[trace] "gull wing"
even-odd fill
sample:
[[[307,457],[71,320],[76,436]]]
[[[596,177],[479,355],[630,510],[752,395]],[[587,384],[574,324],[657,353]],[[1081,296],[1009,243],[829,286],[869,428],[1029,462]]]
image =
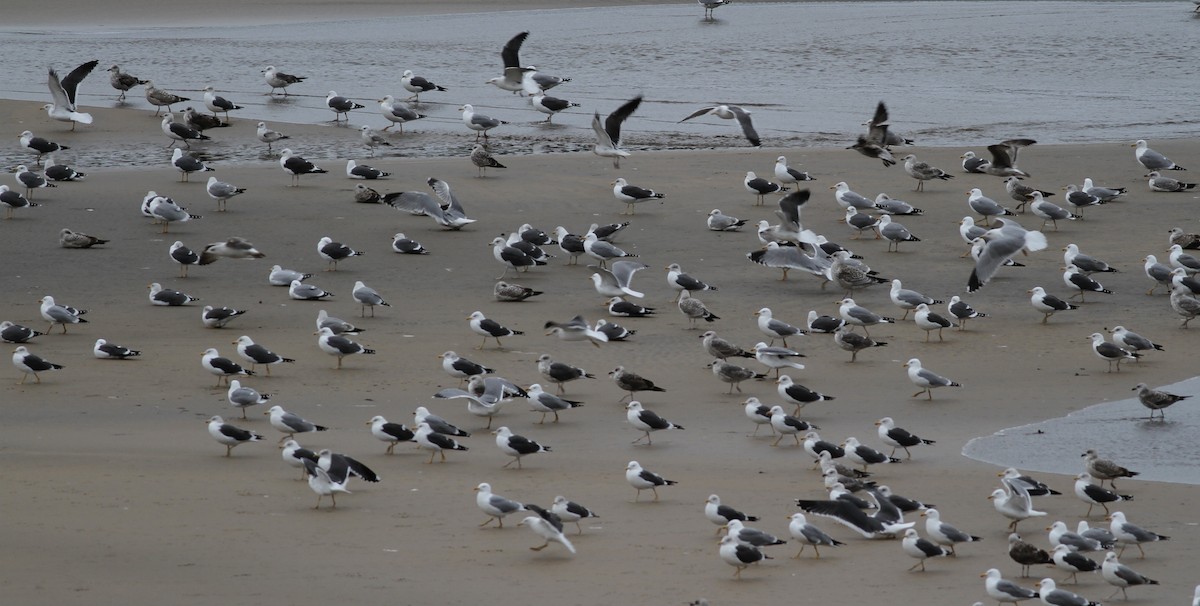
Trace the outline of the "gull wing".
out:
[[[501,51],[501,55],[504,65],[507,77],[508,68],[520,68],[519,55],[519,51],[523,43],[530,34],[527,30],[516,35],[507,42]],[[520,81],[519,76],[517,81]]]
[[[625,103],[607,117],[604,124],[605,130],[613,146],[619,146],[620,142],[620,133],[621,125],[639,106],[642,101],[643,97],[640,95]]]
[[[750,113],[739,106],[729,106],[729,109],[734,113],[737,120],[742,129],[745,136],[753,146],[757,147],[761,146],[761,140],[756,130],[753,125]]]

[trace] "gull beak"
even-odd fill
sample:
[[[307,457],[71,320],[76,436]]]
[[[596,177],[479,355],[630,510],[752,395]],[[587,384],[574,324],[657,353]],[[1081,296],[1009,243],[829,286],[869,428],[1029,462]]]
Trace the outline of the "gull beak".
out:
[[[236,341],[231,342],[231,344],[235,344],[235,345],[239,342],[235,340]]]
[[[919,516],[920,517],[926,517],[926,513],[923,509]]]
[[[876,426],[880,426],[882,424],[878,421],[877,421],[873,424]]]
[[[999,472],[998,474],[997,472],[997,477],[1002,477],[1004,476],[1004,472]]]

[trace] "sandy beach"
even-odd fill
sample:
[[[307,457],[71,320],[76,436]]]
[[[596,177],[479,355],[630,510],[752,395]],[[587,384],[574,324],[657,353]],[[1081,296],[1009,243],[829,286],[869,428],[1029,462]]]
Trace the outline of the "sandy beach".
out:
[[[6,465],[0,579],[12,604],[132,603],[212,604],[260,601],[445,603],[682,604],[702,596],[718,604],[880,599],[942,604],[987,602],[979,574],[992,567],[1015,579],[1020,568],[1007,557],[1006,524],[987,499],[1001,469],[960,456],[968,439],[1129,396],[1132,385],[1174,383],[1197,373],[1189,355],[1197,329],[1182,330],[1162,288],[1150,297],[1142,257],[1166,258],[1168,228],[1195,230],[1196,193],[1151,194],[1128,141],[1066,146],[1033,146],[1020,155],[1031,185],[1053,192],[1087,177],[1130,194],[1046,233],[1050,247],[1007,269],[978,294],[964,292],[971,265],[957,230],[972,186],[1011,208],[999,178],[961,173],[958,149],[900,148],[956,175],[913,193],[914,179],[846,149],[744,149],[636,154],[614,171],[609,161],[587,153],[503,157],[508,169],[480,178],[467,158],[355,157],[394,175],[368,185],[382,192],[425,190],[428,176],[449,182],[475,223],[456,233],[381,205],[355,205],[342,158],[309,157],[329,171],[292,187],[276,162],[214,165],[214,176],[249,190],[218,214],[199,174],[181,184],[152,112],[90,108],[96,123],[72,134],[29,102],[0,101],[10,147],[25,128],[78,149],[100,149],[113,137],[135,137],[147,147],[145,166],[89,172],[86,180],[36,192],[33,207],[0,224],[7,261],[0,269],[0,318],[44,331],[37,304],[42,295],[89,310],[88,322],[32,340],[29,350],[66,368],[32,384],[6,365],[0,455]],[[862,352],[854,365],[827,335],[809,335],[790,344],[808,356],[794,380],[838,399],[809,405],[802,414],[829,440],[852,436],[881,449],[873,423],[884,416],[937,444],[914,449],[912,460],[871,470],[897,493],[937,504],[943,519],[985,539],[912,574],[898,541],[868,541],[827,519],[809,518],[847,546],[796,561],[794,542],[770,550],[774,558],[732,580],[702,506],[709,493],[763,519],[754,525],[785,538],[794,499],[824,497],[819,475],[802,449],[755,431],[741,410],[747,396],[778,404],[773,381],[747,381],[735,395],[711,375],[698,336],[672,303],[663,268],[673,262],[721,290],[697,294],[720,319],[705,327],[748,349],[761,339],[752,312],[769,306],[778,318],[800,325],[810,309],[835,316],[841,292],[795,271],[787,281],[744,257],[760,245],[753,231],[711,233],[703,223],[712,208],[753,221],[773,218],[774,198],[758,208],[741,183],[747,169],[766,176],[780,154],[816,176],[803,224],[859,253],[881,274],[940,300],[958,294],[988,316],[930,343],[910,321],[870,329],[887,347]],[[279,457],[277,433],[256,406],[243,421],[198,362],[207,347],[236,360],[234,340],[244,334],[297,362],[245,380],[276,403],[332,430],[297,437],[309,449],[331,448],[358,458],[384,477],[378,485],[354,481],[334,511],[312,509],[316,496]],[[570,267],[556,246],[550,264],[508,279],[546,293],[522,303],[496,303],[491,288],[504,268],[492,258],[490,240],[525,223],[583,233],[590,223],[632,222],[616,243],[649,265],[633,282],[659,314],[647,319],[607,318],[585,263]],[[541,353],[583,367],[598,377],[568,384],[566,396],[586,404],[545,425],[518,400],[493,421],[553,448],[510,470],[481,419],[467,414],[463,402],[430,399],[439,388],[456,386],[435,356],[454,350],[523,385],[543,381],[534,362]],[[1189,555],[1199,540],[1193,485],[1125,480],[1120,490],[1137,498],[1123,507],[1131,522],[1172,537],[1122,561],[1163,584],[1129,589],[1134,601],[1183,603],[1199,580]],[[558,545],[533,553],[540,540],[508,517],[504,529],[482,528],[472,489],[482,481],[509,498],[548,506],[559,493],[596,511],[569,557]],[[884,240],[852,240],[829,186],[843,180],[865,196],[885,192],[925,210],[924,216],[897,218],[921,239],[888,254]],[[390,457],[364,424],[375,414],[408,424],[421,405],[474,433],[443,465],[404,444]],[[1026,291],[1038,285],[1065,299],[1060,249],[1072,242],[1121,270],[1097,278],[1115,294],[1090,294],[1079,310],[1057,314],[1044,326]],[[687,430],[656,435],[653,446],[637,445],[608,372],[621,364],[667,389],[638,399]],[[1088,336],[1121,323],[1166,347],[1113,374],[1091,351]],[[232,236],[246,237],[268,256],[256,261],[223,260],[180,277],[166,250],[176,239],[195,249]],[[366,328],[356,339],[379,353],[348,358],[340,371],[311,335],[319,308]],[[543,323],[578,315],[617,321],[638,334],[598,348],[543,335]],[[1088,507],[1071,495],[1070,475],[1036,474],[1065,494],[1034,501],[1049,516],[1020,523],[1023,536],[1046,548],[1045,527],[1059,518],[1072,527]],[[272,264],[316,274],[308,281],[336,294],[329,302],[295,302],[265,280]],[[204,218],[161,230],[137,211],[148,189],[168,195]],[[204,428],[214,414],[265,436],[265,442],[240,445],[229,459]],[[963,385],[918,400],[901,364],[912,358]],[[622,471],[630,459],[679,483],[637,503]],[[624,218],[609,185],[618,176],[668,196]],[[475,309],[525,334],[479,350],[465,318]],[[314,248],[325,235],[365,252],[329,273]],[[153,307],[146,298],[151,281],[202,299],[183,308]],[[1200,166],[1200,143],[1163,139],[1150,145],[1185,166]],[[208,147],[253,145],[254,120],[236,118]],[[361,279],[392,304],[363,319],[349,291]],[[92,250],[62,250],[56,236],[63,226],[112,240]],[[204,328],[199,317],[203,304],[249,310],[222,330]],[[128,361],[96,360],[89,351],[97,337],[143,351]],[[858,303],[887,316],[901,316],[882,285],[854,294]],[[358,139],[354,129],[292,124],[285,129],[298,137]],[[1100,602],[1114,590],[1096,575],[1067,588]],[[397,255],[389,246],[397,231],[423,243],[431,255]],[[1083,449],[1071,443],[1060,457],[1078,461]],[[1027,585],[1062,571],[1037,568]],[[1104,452],[1112,444],[1098,434],[1089,446]],[[1016,218],[1032,229],[1041,222],[1028,214]],[[1128,423],[1147,414],[1135,406]]]

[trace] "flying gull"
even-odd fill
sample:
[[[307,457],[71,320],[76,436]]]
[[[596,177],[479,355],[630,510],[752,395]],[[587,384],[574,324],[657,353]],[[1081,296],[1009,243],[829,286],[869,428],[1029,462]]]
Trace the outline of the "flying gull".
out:
[[[594,113],[591,125],[596,137],[596,142],[593,148],[595,154],[602,157],[612,157],[614,168],[619,169],[621,157],[629,157],[630,153],[620,147],[621,139],[621,127],[623,123],[638,107],[643,100],[640,95],[626,102],[613,112],[601,123],[598,112]]]
[[[529,31],[519,33],[508,40],[502,49],[501,54],[504,69],[502,76],[489,79],[486,83],[494,85],[501,89],[515,93],[532,94],[539,92],[540,88],[530,80],[526,80],[526,75],[533,70],[520,65],[519,52],[523,42],[529,37]]]
[[[631,282],[636,272],[649,267],[645,264],[635,261],[613,261],[611,271],[597,265],[589,267],[597,271],[591,276],[595,289],[601,296],[610,297],[620,297],[631,296],[639,298],[645,297],[643,293],[631,289]]]
[[[741,128],[744,135],[753,147],[761,147],[761,140],[753,125],[750,112],[739,106],[719,104],[701,108],[684,118],[680,123],[704,115],[712,115],[724,119],[736,119]]]
[[[995,489],[988,498],[998,513],[1011,520],[1008,527],[1011,532],[1015,532],[1017,526],[1020,521],[1028,518],[1046,516],[1046,512],[1033,510],[1030,494],[1022,485],[1008,480],[1001,480],[1002,489]]]
[[[996,176],[1025,178],[1030,176],[1028,173],[1018,168],[1016,164],[1018,153],[1021,148],[1035,144],[1036,140],[1028,139],[1009,139],[987,147],[992,157],[991,161],[980,168],[982,172]]]
[[[466,217],[465,211],[457,197],[452,191],[448,183],[436,178],[430,178],[425,181],[433,191],[436,198],[423,192],[401,192],[388,194],[383,198],[383,202],[394,208],[416,215],[430,216],[436,223],[447,229],[457,230],[477,220]]]
[[[996,273],[999,268],[1019,252],[1026,251],[1038,251],[1046,248],[1047,242],[1045,235],[1038,231],[1028,231],[1014,221],[1001,219],[1002,226],[988,231],[979,237],[984,244],[968,282],[968,292],[975,292],[982,288]]]
[[[880,159],[884,166],[888,167],[897,163],[888,148],[893,137],[889,131],[887,107],[882,101],[877,104],[875,112],[871,120],[866,123],[870,127],[867,134],[858,136],[856,143],[847,149],[853,149],[867,157]],[[898,143],[911,143],[902,137],[896,136]]]
[[[56,71],[52,68],[48,70],[48,86],[52,96],[53,102],[43,106],[50,118],[58,121],[71,122],[74,131],[76,122],[90,124],[94,121],[90,114],[79,112],[76,104],[77,90],[81,81],[94,70],[98,64],[98,60],[93,60],[77,67],[64,78],[60,80]]]

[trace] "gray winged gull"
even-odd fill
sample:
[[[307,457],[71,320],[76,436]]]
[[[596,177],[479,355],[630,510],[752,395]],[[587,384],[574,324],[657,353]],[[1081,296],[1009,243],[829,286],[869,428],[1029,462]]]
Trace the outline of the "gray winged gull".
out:
[[[1128,599],[1126,592],[1127,587],[1139,585],[1156,585],[1160,583],[1143,575],[1120,563],[1116,553],[1110,551],[1106,553],[1105,558],[1101,565],[1101,574],[1105,581],[1114,586],[1122,593],[1124,599]],[[1117,590],[1109,596],[1109,600],[1116,596]]]
[[[974,292],[980,289],[994,276],[998,269],[1019,252],[1026,251],[1039,251],[1046,248],[1047,242],[1045,235],[1038,231],[1028,231],[1014,221],[1000,218],[1002,226],[985,232],[980,238],[984,244],[968,282],[968,292]]]
[[[367,286],[361,281],[356,281],[352,290],[352,297],[361,304],[360,316],[365,317],[365,312],[367,308],[371,308],[372,314],[371,318],[375,316],[374,308],[381,305],[390,307],[390,304],[380,296],[378,292]]]
[[[1128,522],[1123,512],[1117,511],[1111,513],[1108,517],[1110,521],[1110,530],[1116,539],[1117,544],[1121,546],[1122,556],[1125,548],[1132,544],[1138,547],[1141,557],[1146,557],[1140,544],[1145,543],[1169,540],[1170,537],[1151,532]]]
[[[1038,596],[1037,592],[1002,578],[1000,571],[992,567],[981,575],[985,577],[985,591],[988,596],[1002,604],[1007,602],[1015,604],[1020,601],[1027,600]]]
[[[471,130],[476,131],[476,142],[481,136],[487,139],[489,130],[508,123],[508,122],[475,112],[472,104],[464,104],[460,108],[464,125]]]
[[[943,387],[958,387],[962,385],[926,369],[922,365],[921,361],[917,358],[913,358],[904,364],[910,381],[922,390],[914,393],[912,397],[916,397],[923,393],[927,394],[928,399],[932,400],[932,389]]]
[[[229,183],[218,180],[216,177],[210,177],[206,186],[206,191],[208,195],[217,201],[218,212],[225,212],[227,201],[231,198],[247,191],[246,188],[237,187]]]
[[[644,293],[631,289],[631,282],[636,272],[649,267],[645,264],[635,261],[621,260],[612,263],[611,271],[597,265],[588,266],[596,270],[591,277],[596,291],[602,296],[609,297],[620,297],[631,296],[643,299]]]
[[[898,279],[893,279],[891,283],[892,285],[889,296],[893,303],[898,307],[905,310],[905,313],[901,320],[906,319],[909,311],[916,309],[918,305],[923,304],[931,305],[944,303],[940,300],[933,299],[917,291],[903,288],[901,281]]]
[[[289,286],[289,297],[296,300],[318,300],[329,297],[334,296],[333,293],[326,291],[319,287],[301,282],[300,280],[292,280]]]
[[[1191,190],[1197,187],[1197,183],[1188,183],[1167,177],[1162,176],[1158,171],[1152,171],[1145,176],[1148,178],[1148,186],[1151,191],[1160,192],[1177,192]]]
[[[250,387],[241,385],[240,381],[236,380],[230,380],[229,388],[226,393],[227,399],[232,406],[241,409],[242,418],[246,419],[246,409],[251,406],[263,404],[267,402],[272,396],[268,394],[262,394]]]
[[[857,354],[860,351],[868,348],[886,346],[888,342],[877,341],[865,335],[860,335],[851,331],[844,325],[835,329],[834,334],[834,342],[842,349],[852,353],[851,363],[855,362]]]
[[[640,95],[623,104],[608,116],[602,123],[598,112],[594,113],[591,125],[596,138],[593,148],[593,152],[600,157],[608,157],[613,159],[614,168],[620,169],[620,158],[629,157],[630,153],[620,147],[621,139],[621,128],[623,123],[638,107],[643,100]]]
[[[914,154],[910,154],[901,159],[904,164],[905,172],[918,181],[918,184],[915,191],[923,191],[924,182],[935,179],[944,180],[952,179],[955,177],[938,168],[932,166],[925,162],[917,160],[917,158]]]
[[[426,182],[433,192],[434,196],[421,192],[400,192],[387,194],[382,201],[396,209],[415,215],[428,216],[441,226],[450,230],[457,230],[477,220],[466,217],[464,209],[448,183],[439,179],[430,177]]]
[[[289,136],[268,128],[265,122],[257,122],[256,136],[259,141],[268,144],[268,151],[271,151],[273,144],[278,141],[291,138]]]
[[[40,313],[43,318],[50,323],[47,330],[47,335],[51,332],[53,325],[58,324],[62,326],[62,333],[66,334],[66,324],[86,323],[89,321],[79,316],[86,314],[88,310],[84,309],[79,309],[69,306],[58,304],[52,296],[46,295],[40,299]]]
[[[803,513],[794,513],[789,516],[789,534],[801,545],[800,549],[793,558],[799,558],[808,545],[812,545],[815,555],[815,559],[820,559],[819,546],[823,545],[832,547],[841,546],[846,544],[836,540],[814,525],[809,523]]]
[[[503,518],[518,511],[524,511],[525,507],[519,502],[494,494],[490,483],[480,483],[475,489],[477,506],[489,517],[478,526],[483,527],[494,521],[498,522],[498,528],[503,528]]]
[[[761,147],[761,140],[753,124],[750,112],[739,106],[719,104],[701,108],[684,118],[680,123],[704,115],[712,115],[724,119],[736,119],[741,128],[744,135],[753,147]]]
[[[1147,169],[1152,171],[1173,170],[1187,170],[1178,165],[1162,154],[1148,147],[1148,143],[1145,140],[1139,139],[1131,146],[1135,148],[1135,159],[1143,166]]]
[[[404,104],[396,101],[392,95],[387,95],[378,101],[382,115],[391,123],[381,130],[387,131],[392,127],[398,125],[401,133],[403,133],[404,124],[408,122],[427,117],[409,108]],[[411,70],[405,73],[411,74]]]
[[[554,414],[554,424],[559,422],[558,412],[584,405],[580,401],[570,400],[545,392],[540,385],[535,383],[528,388],[526,397],[533,411],[542,413],[542,417],[537,424],[544,424],[546,415]]]
[[[305,80],[307,76],[297,76],[278,71],[275,66],[267,66],[262,71],[265,81],[271,88],[270,95],[274,95],[277,89],[282,90],[284,95],[288,97],[287,87]]]
[[[549,545],[550,542],[556,542],[564,546],[570,553],[575,554],[576,550],[573,544],[564,535],[561,530],[542,517],[536,516],[527,516],[517,524],[520,526],[526,526],[533,532],[545,540],[541,546],[530,547],[530,550],[536,551],[540,551]]]
[[[747,220],[742,219],[724,214],[720,209],[713,209],[707,217],[706,222],[708,229],[715,231],[736,231],[746,224]]]

